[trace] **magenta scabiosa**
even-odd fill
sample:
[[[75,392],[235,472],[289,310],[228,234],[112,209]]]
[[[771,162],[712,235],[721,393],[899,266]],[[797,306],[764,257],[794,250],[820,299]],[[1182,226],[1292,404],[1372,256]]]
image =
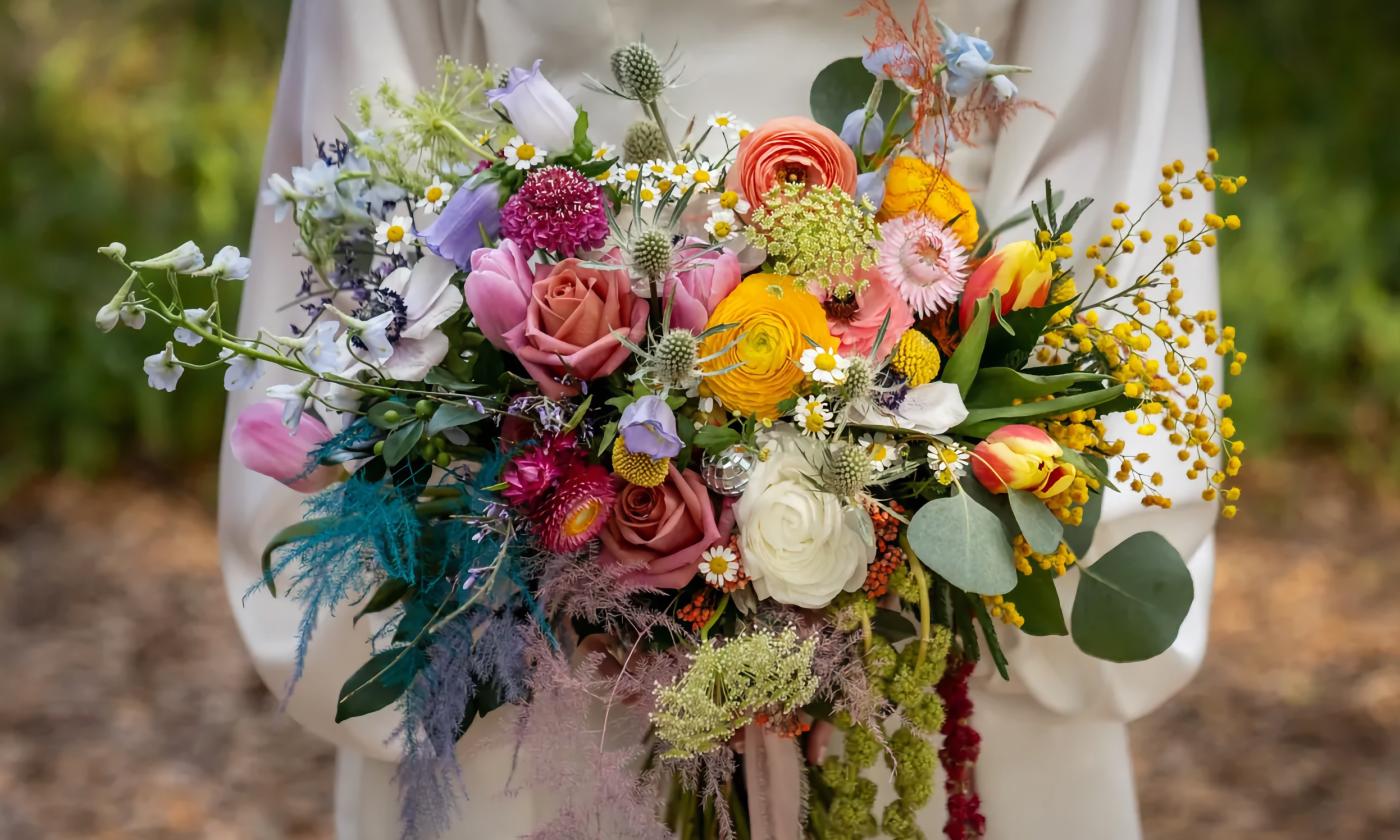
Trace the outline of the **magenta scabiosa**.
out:
[[[543,249],[560,252],[569,258],[582,251],[600,247],[608,237],[609,229],[602,190],[576,170],[554,164],[538,170],[527,177],[519,192],[506,203],[501,214],[501,234],[528,249]]]

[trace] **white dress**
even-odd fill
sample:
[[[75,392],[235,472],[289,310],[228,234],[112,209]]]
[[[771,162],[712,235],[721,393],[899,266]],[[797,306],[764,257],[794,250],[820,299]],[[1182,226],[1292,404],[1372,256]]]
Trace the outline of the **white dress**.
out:
[[[670,95],[672,105],[687,116],[725,109],[756,125],[771,117],[806,112],[809,85],[816,72],[832,59],[860,53],[870,20],[844,17],[854,2],[835,0],[300,0],[293,4],[286,53],[266,153],[264,177],[314,158],[313,137],[336,137],[336,115],[352,116],[348,92],[371,89],[384,77],[405,86],[431,81],[437,54],[512,67],[543,57],[545,74],[590,112],[595,140],[617,140],[634,115],[624,104],[583,90],[581,74],[605,75],[610,49],[644,34],[655,45],[680,44],[687,84]],[[1071,198],[1089,194],[1100,199],[1078,222],[1081,244],[1104,230],[1114,200],[1143,203],[1155,193],[1160,164],[1179,157],[1196,167],[1208,143],[1197,10],[1191,0],[967,0],[930,5],[957,29],[981,28],[1002,61],[1034,67],[1034,74],[1017,78],[1023,95],[1045,104],[1056,116],[1025,112],[993,145],[956,152],[951,165],[992,220],[1023,210],[1048,177]],[[1121,666],[1087,658],[1066,638],[1034,638],[1006,632],[1012,682],[978,672],[974,724],[984,738],[977,776],[991,839],[1131,840],[1140,835],[1125,724],[1165,701],[1191,678],[1204,655],[1213,564],[1212,507],[1199,502],[1198,489],[1185,481],[1163,439],[1132,438],[1150,444],[1177,505],[1169,512],[1147,512],[1131,497],[1108,498],[1096,548],[1100,552],[1140,529],[1162,530],[1190,562],[1197,598],[1173,648],[1149,662]],[[338,688],[368,655],[369,621],[352,628],[347,609],[322,620],[288,712],[311,732],[337,745],[336,826],[341,840],[378,840],[398,836],[393,709],[336,725],[333,720]],[[270,534],[299,517],[299,495],[236,464],[225,447],[220,485],[220,540],[230,602],[257,669],[273,691],[281,692],[292,669],[299,607],[291,600],[244,594],[259,576],[259,553]],[[505,710],[474,726],[458,749],[472,796],[450,838],[509,838],[529,830],[547,806],[541,795],[499,796],[510,751],[481,747],[481,736],[508,723]],[[256,218],[240,327],[283,326],[293,313],[278,310],[296,291],[300,266],[292,254],[294,225],[278,224],[264,207]],[[1186,311],[1217,307],[1216,267],[1208,252],[1183,264]],[[927,835],[940,836],[944,813],[937,796],[920,818]],[[228,419],[260,394],[243,392],[230,397]],[[1147,226],[1168,231],[1181,213],[1166,210]],[[1062,580],[1067,606],[1077,575]],[[913,2],[893,3],[906,21]]]

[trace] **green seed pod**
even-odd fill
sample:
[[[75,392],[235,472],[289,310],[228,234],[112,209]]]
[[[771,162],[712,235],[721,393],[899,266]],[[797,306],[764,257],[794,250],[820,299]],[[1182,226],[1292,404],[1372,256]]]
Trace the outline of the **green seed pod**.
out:
[[[635,42],[613,51],[611,58],[612,72],[622,92],[628,96],[642,102],[654,102],[666,88],[666,81],[658,58],[649,46],[641,42]]]
[[[627,128],[623,141],[623,163],[642,163],[655,159],[665,159],[669,155],[664,135],[659,127],[653,121],[643,120],[634,123]]]

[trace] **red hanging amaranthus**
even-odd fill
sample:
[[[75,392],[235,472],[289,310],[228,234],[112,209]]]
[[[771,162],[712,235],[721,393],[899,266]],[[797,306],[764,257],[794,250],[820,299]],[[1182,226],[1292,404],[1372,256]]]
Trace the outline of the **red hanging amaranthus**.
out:
[[[980,810],[980,799],[976,792],[974,774],[975,765],[980,749],[980,735],[970,724],[973,708],[968,689],[968,680],[974,668],[974,663],[953,658],[936,689],[945,704],[946,714],[941,730],[943,742],[939,752],[939,760],[944,769],[948,819],[944,827],[945,835],[952,840],[969,840],[984,836],[986,821]]]

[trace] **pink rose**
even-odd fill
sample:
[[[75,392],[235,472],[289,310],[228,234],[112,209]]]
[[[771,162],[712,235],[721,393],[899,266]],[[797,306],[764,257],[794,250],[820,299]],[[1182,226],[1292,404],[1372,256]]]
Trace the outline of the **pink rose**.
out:
[[[697,573],[700,555],[722,537],[708,492],[700,476],[692,470],[678,471],[673,464],[664,483],[651,489],[627,484],[614,500],[612,515],[599,535],[602,542],[600,562],[635,568],[627,577],[629,582],[661,589],[675,589],[684,586]]]
[[[573,257],[556,264],[538,266],[523,322],[503,335],[507,349],[515,355],[539,385],[543,394],[552,399],[575,395],[582,389],[574,382],[566,384],[559,381],[565,374],[584,382],[608,375],[627,359],[629,352],[612,333],[622,329],[630,341],[640,344],[647,330],[648,303],[631,292],[627,271],[592,268]]]
[[[273,478],[300,492],[312,493],[331,485],[345,474],[341,467],[312,465],[309,461],[310,453],[333,436],[325,424],[310,415],[303,415],[295,431],[289,431],[282,421],[283,406],[280,401],[266,400],[249,406],[240,412],[230,433],[230,448],[235,458],[246,468]]]
[[[534,274],[528,263],[529,254],[523,252],[512,240],[503,240],[498,247],[477,249],[470,256],[470,271],[464,283],[464,297],[478,327],[492,345],[501,350],[510,349],[504,335],[523,324],[534,280]]]
[[[677,250],[677,258],[684,267],[668,280],[665,292],[672,301],[670,326],[698,333],[704,330],[710,315],[719,302],[735,288],[743,277],[736,254],[724,248],[706,253],[706,247],[700,239],[690,239]]]
[[[840,340],[840,349],[844,352],[869,356],[875,348],[875,342],[888,313],[889,321],[876,356],[877,361],[886,358],[893,350],[901,335],[912,327],[914,319],[908,306],[891,283],[876,270],[864,269],[857,273],[857,280],[868,280],[868,285],[857,297],[858,308],[852,319],[844,320],[828,317],[830,332]]]

